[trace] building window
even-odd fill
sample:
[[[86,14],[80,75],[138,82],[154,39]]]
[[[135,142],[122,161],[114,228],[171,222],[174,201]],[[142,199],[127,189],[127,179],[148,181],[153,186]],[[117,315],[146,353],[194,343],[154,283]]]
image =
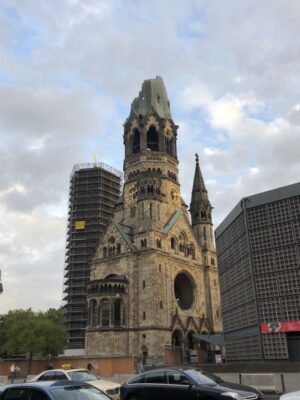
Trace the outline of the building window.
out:
[[[147,149],[151,150],[152,151],[159,151],[159,144],[158,133],[155,127],[151,125],[147,133]]]
[[[96,327],[98,323],[97,307],[97,303],[96,300],[92,300],[90,304],[90,326],[92,327]]]
[[[146,248],[147,246],[147,239],[141,239],[141,248]]]
[[[157,248],[161,248],[162,247],[161,243],[161,239],[158,239],[156,240]]]
[[[101,301],[100,308],[100,314],[101,318],[100,325],[104,327],[105,327],[109,326],[110,322],[110,303],[108,299],[105,299]]]
[[[171,239],[171,249],[176,250],[176,240],[173,236]]]
[[[146,312],[144,310],[143,315],[143,320],[147,319],[146,318]]]
[[[145,289],[146,285],[145,281],[143,279],[142,284],[143,289]]]
[[[116,299],[115,301],[114,299],[113,310],[113,326],[120,326],[121,324],[121,301],[120,299]]]
[[[132,153],[135,154],[140,152],[140,133],[138,129],[136,128],[135,128],[133,136],[132,149]]]
[[[163,304],[161,300],[159,304],[160,304],[160,309],[163,309]]]
[[[118,243],[116,249],[117,247],[117,254],[120,254],[121,252],[121,245],[122,244]]]
[[[103,249],[103,257],[107,257],[107,249],[105,246]]]
[[[131,219],[133,217],[135,217],[136,213],[136,208],[135,206],[131,207],[130,212]]]

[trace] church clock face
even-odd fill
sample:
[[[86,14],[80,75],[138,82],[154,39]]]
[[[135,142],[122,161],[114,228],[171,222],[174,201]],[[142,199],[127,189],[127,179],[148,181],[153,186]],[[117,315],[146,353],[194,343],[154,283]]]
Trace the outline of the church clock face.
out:
[[[130,184],[132,185],[128,185],[125,191],[125,200],[127,204],[131,204],[135,202],[137,198],[137,193],[138,189],[137,184]]]

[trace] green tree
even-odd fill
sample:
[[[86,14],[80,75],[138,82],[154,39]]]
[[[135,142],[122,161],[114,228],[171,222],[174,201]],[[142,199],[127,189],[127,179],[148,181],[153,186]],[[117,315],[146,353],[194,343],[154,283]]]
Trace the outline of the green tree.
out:
[[[32,356],[40,354],[43,355],[55,356],[62,352],[67,342],[67,336],[59,321],[59,313],[55,314],[54,309],[50,309],[44,313],[40,312],[36,313],[30,310],[19,310],[11,311],[7,314],[3,316],[0,325],[0,352],[9,356],[24,354],[29,355],[29,369],[28,373],[30,373]]]

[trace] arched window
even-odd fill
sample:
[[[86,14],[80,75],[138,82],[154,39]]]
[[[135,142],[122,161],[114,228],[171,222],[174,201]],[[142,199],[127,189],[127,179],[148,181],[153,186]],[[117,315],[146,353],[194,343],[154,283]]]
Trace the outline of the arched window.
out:
[[[101,318],[100,321],[100,325],[104,327],[107,326],[109,326],[110,322],[110,303],[108,299],[102,299],[100,305],[100,314]]]
[[[176,329],[172,334],[172,346],[175,347],[181,347],[181,346],[183,342],[183,336],[180,330],[178,329]]]
[[[189,331],[187,335],[187,345],[188,349],[193,350],[196,348],[196,340],[194,336],[195,334],[195,332],[191,331]]]
[[[97,308],[97,304],[96,300],[91,300],[90,305],[90,326],[92,327],[96,327],[98,322]]]
[[[113,305],[113,326],[120,326],[121,324],[121,300],[119,299],[115,299]]]
[[[186,247],[187,249],[186,242],[186,237],[185,233],[182,232],[179,236],[179,251],[186,254]]]
[[[159,146],[158,133],[155,127],[151,125],[147,133],[147,149],[149,149],[152,151],[159,151]]]
[[[132,153],[135,154],[140,152],[140,133],[138,129],[136,128],[135,127],[133,135],[132,148]]]
[[[188,256],[192,256],[190,257],[195,258],[195,249],[193,243],[190,243],[188,249]]]
[[[171,249],[176,250],[176,240],[173,236],[171,239]]]
[[[117,245],[117,254],[120,254],[121,252],[121,245],[119,242]]]

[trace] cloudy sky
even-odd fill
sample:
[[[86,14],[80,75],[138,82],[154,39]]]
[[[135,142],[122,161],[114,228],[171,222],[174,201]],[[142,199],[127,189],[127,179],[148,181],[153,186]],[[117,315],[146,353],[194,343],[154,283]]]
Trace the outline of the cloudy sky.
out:
[[[300,32],[300,0],[55,0],[47,1],[25,0],[0,0],[0,140],[1,152],[0,195],[0,265],[4,290],[0,298],[0,314],[16,308],[31,308],[38,310],[61,306],[62,294],[69,175],[74,164],[92,162],[94,157],[120,170],[123,162],[122,125],[129,113],[131,102],[140,89],[143,80],[158,75],[163,77],[171,104],[173,119],[179,125],[178,150],[183,197],[189,203],[194,167],[194,152],[199,153],[202,170],[214,209],[215,228],[242,197],[300,181],[300,87],[299,82],[300,60],[299,42]]]

